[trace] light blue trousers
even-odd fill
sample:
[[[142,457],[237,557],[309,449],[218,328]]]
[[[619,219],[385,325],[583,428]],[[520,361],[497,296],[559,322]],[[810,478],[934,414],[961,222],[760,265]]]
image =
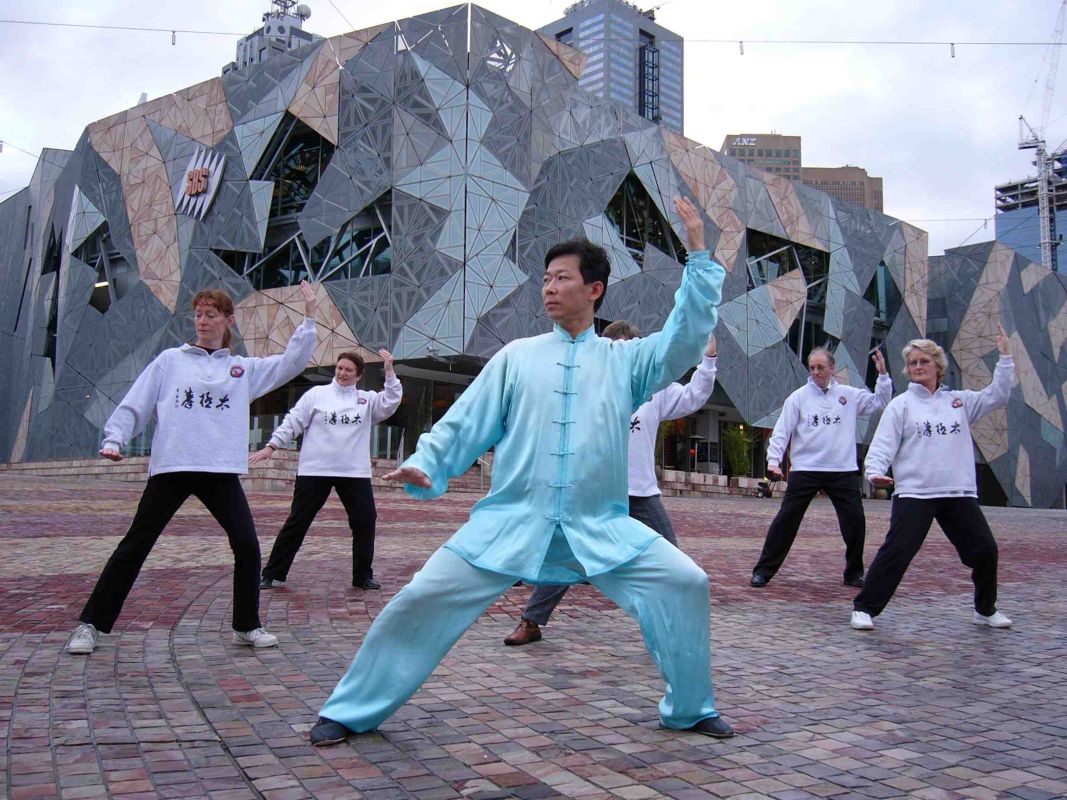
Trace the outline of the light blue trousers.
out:
[[[437,550],[408,584],[385,607],[372,624],[354,660],[319,714],[359,733],[373,730],[414,694],[465,631],[514,583],[514,577],[477,568],[444,547]],[[666,694],[659,704],[660,719],[665,728],[688,729],[701,720],[716,716],[711,678],[709,616],[709,583],[706,574],[684,553],[663,539],[657,539],[641,554],[608,573],[588,578],[591,583],[639,623],[648,649],[666,683]]]

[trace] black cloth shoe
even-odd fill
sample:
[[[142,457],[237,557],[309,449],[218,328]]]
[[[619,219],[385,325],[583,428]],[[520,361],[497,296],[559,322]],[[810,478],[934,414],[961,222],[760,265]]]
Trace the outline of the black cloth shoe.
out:
[[[733,737],[735,733],[731,726],[722,719],[720,715],[716,717],[703,719],[695,725],[686,730],[710,737],[723,739]]]
[[[262,589],[270,589],[280,587],[284,585],[285,581],[276,580],[263,576],[260,581],[259,586]]]
[[[360,583],[354,583],[352,584],[354,588],[373,590],[381,588],[381,584],[372,578],[369,578]]]
[[[843,579],[843,585],[862,589],[864,586],[864,575],[857,575],[855,576],[847,577]]]
[[[338,744],[344,741],[355,732],[338,722],[320,716],[309,734],[310,743],[314,746],[328,746]]]
[[[759,588],[764,587],[768,584],[770,579],[767,575],[760,573],[753,573],[750,582],[750,586]]]

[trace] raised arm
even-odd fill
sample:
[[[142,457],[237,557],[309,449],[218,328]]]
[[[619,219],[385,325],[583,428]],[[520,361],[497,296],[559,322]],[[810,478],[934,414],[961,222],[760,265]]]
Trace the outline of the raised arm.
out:
[[[109,418],[104,427],[104,439],[98,455],[113,461],[119,461],[124,458],[123,451],[130,441],[144,429],[154,413],[165,369],[166,353],[158,355],[140,375]]]
[[[878,374],[874,393],[864,390],[858,395],[857,404],[857,416],[867,416],[884,409],[892,398],[892,380],[887,371],[885,361],[879,348],[872,354],[872,362],[875,364]]]
[[[385,371],[385,381],[383,390],[377,394],[376,401],[372,409],[371,422],[375,423],[383,421],[392,415],[401,402],[403,394],[402,386],[396,375],[394,368],[394,359],[391,353],[384,348],[378,351],[383,360]]]
[[[678,419],[690,415],[704,406],[713,390],[717,372],[714,339],[714,334],[710,339],[704,356],[687,384],[683,386],[677,383],[670,384],[657,395],[660,399],[660,420]]]
[[[997,342],[999,357],[991,382],[986,388],[979,391],[963,391],[962,395],[969,421],[973,423],[988,413],[1008,402],[1014,381],[1014,362],[1010,352],[1007,335],[1002,325],[998,325],[999,333]]]
[[[689,254],[681,283],[675,295],[674,307],[660,332],[632,342],[634,349],[631,389],[634,409],[646,399],[675,380],[701,358],[701,349],[715,328],[725,271],[722,266],[712,261],[704,246],[704,226],[698,210],[688,199],[675,198],[675,207],[685,227],[689,249]]]
[[[463,474],[479,457],[502,437],[509,404],[506,382],[508,351],[506,347],[490,359],[483,370],[433,428],[419,438],[416,450],[398,469],[385,475],[385,479],[405,483],[406,492],[419,499],[429,499],[442,495],[447,489],[448,479]]]
[[[283,354],[265,357],[249,359],[250,385],[250,399],[254,399],[284,384],[298,375],[304,370],[312,356],[317,339],[315,320],[317,304],[313,288],[305,281],[301,281],[301,289],[305,302],[305,319],[294,331]]]

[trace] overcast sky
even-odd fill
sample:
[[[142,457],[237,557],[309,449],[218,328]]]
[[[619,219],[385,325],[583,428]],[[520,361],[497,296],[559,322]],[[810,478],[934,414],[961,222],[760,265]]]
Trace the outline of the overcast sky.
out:
[[[1032,151],[1017,150],[1019,113],[1040,125],[1048,71],[1048,47],[968,45],[963,42],[1049,42],[1062,0],[892,0],[883,3],[854,0],[669,0],[657,10],[657,23],[686,36],[685,135],[717,149],[727,133],[775,132],[802,136],[805,166],[859,165],[884,179],[885,211],[930,231],[930,254],[965,243],[993,239],[993,226],[975,232],[993,212],[993,185],[1030,174]],[[218,75],[222,66],[233,59],[237,36],[180,34],[172,47],[170,34],[0,24],[0,139],[7,143],[0,154],[0,201],[28,183],[36,162],[14,146],[36,153],[43,147],[71,149],[88,123],[135,105],[142,91],[153,98]],[[77,0],[0,0],[0,19],[208,30],[244,34],[257,27],[269,0],[168,0],[112,2]],[[308,0],[313,13],[305,28],[326,37],[448,6],[432,0],[392,0],[386,4],[350,0]],[[485,0],[480,5],[532,29],[560,17],[570,0]],[[1067,139],[1067,82],[1063,58],[1046,134],[1050,150]],[[960,42],[952,59],[948,46],[793,44],[757,44],[758,39]],[[702,41],[726,38],[730,45]],[[746,41],[740,56],[737,40]]]

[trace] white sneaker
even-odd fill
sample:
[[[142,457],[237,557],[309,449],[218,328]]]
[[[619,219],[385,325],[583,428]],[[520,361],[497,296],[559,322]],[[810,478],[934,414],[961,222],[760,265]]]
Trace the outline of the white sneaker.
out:
[[[874,625],[871,616],[867,612],[857,611],[852,611],[850,623],[852,629],[868,631],[874,629]]]
[[[256,648],[266,648],[278,646],[278,640],[276,636],[271,634],[261,627],[247,632],[233,631],[233,640],[235,644],[250,646]]]
[[[65,648],[67,653],[72,654],[81,654],[85,655],[90,654],[94,651],[98,640],[99,633],[93,625],[88,623],[81,623],[75,630],[69,640]]]
[[[1007,617],[998,611],[988,616],[983,615],[976,611],[973,613],[973,622],[977,625],[982,625],[994,628],[1007,628],[1012,626],[1012,620]]]

